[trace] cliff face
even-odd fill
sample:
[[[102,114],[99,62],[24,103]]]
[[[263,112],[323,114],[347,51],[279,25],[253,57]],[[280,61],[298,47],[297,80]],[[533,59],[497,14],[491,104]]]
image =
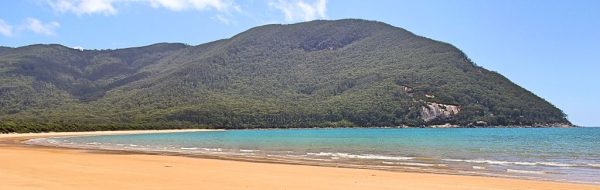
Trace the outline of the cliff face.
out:
[[[437,118],[448,118],[453,116],[459,113],[460,111],[460,107],[456,105],[441,104],[430,102],[426,102],[427,105],[422,107],[421,110],[421,119],[422,119],[427,122]]]
[[[84,130],[193,127],[237,128],[288,127],[333,127],[426,126],[445,124],[464,126],[472,125],[491,126],[527,125],[560,123],[569,124],[562,111],[543,99],[511,82],[500,74],[487,70],[472,63],[464,53],[452,45],[418,36],[403,29],[379,22],[350,19],[331,21],[315,21],[286,25],[267,25],[254,28],[229,38],[195,46],[164,43],[141,47],[111,50],[76,50],[60,45],[36,45],[14,48],[0,48],[0,131]]]

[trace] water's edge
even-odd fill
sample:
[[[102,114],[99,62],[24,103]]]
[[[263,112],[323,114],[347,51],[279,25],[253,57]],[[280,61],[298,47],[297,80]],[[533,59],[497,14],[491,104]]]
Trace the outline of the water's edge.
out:
[[[134,148],[138,145],[132,146],[126,146],[123,148],[112,146],[98,146],[94,144],[72,144],[62,143],[55,139],[66,139],[81,136],[71,136],[67,137],[58,137],[36,138],[23,141],[23,143],[30,145],[60,148],[66,148],[99,151],[106,153],[116,153],[120,154],[124,153],[147,154],[156,155],[181,156],[199,158],[227,160],[266,163],[302,165],[361,169],[369,169],[399,172],[412,172],[456,175],[494,177],[543,181],[563,182],[598,185],[600,182],[596,183],[587,181],[566,180],[529,176],[506,175],[495,173],[454,170],[446,167],[421,167],[420,163],[404,165],[406,163],[400,162],[396,163],[390,162],[386,165],[374,165],[333,162],[316,159],[312,160],[302,159],[296,159],[289,157],[281,157],[255,156],[250,153],[254,150],[247,150],[250,154],[222,154],[220,150],[215,153],[198,152],[197,149],[190,148],[186,149],[182,147],[178,150],[142,150]],[[332,154],[343,154],[341,153],[334,153],[321,152],[317,153],[311,153],[315,156],[341,156]],[[516,170],[507,169],[507,173],[526,174],[532,171]],[[105,136],[105,134],[92,135],[93,136]],[[88,137],[91,135],[84,135]],[[355,157],[357,155],[350,155]]]
[[[556,180],[541,178],[528,178],[506,175],[500,175],[489,173],[473,173],[457,171],[429,170],[420,170],[416,168],[406,167],[407,168],[364,165],[338,163],[327,163],[321,162],[301,161],[286,159],[267,158],[257,157],[252,158],[250,157],[239,156],[223,154],[224,155],[202,154],[196,154],[172,151],[134,150],[130,149],[126,150],[122,149],[82,147],[73,146],[62,144],[31,142],[32,140],[37,141],[42,141],[49,138],[36,138],[21,142],[28,145],[55,148],[62,148],[80,150],[98,151],[98,153],[117,154],[140,154],[166,156],[179,156],[192,158],[209,159],[232,161],[239,161],[257,163],[280,164],[328,167],[341,168],[358,169],[377,170],[395,172],[411,172],[432,174],[453,175],[469,176],[490,177],[495,177],[513,179],[520,179],[540,181],[560,182],[565,183],[587,184],[598,185],[595,183],[590,183],[578,181],[570,181]]]

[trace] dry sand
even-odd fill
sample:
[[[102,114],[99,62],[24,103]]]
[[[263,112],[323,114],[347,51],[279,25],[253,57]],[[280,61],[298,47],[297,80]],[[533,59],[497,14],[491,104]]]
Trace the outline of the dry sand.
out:
[[[590,185],[484,177],[417,173],[395,172],[372,170],[281,164],[247,162],[158,155],[151,155],[135,153],[124,153],[35,146],[22,144],[23,140],[38,137],[52,136],[138,133],[157,132],[153,131],[139,132],[121,132],[65,133],[23,135],[0,135],[0,190],[54,189],[58,190],[79,189],[108,189],[112,190],[129,189],[254,189],[262,190],[275,189],[341,189],[345,190],[384,189],[398,189],[449,190],[458,189],[491,190],[509,189],[513,190],[548,189],[563,189],[567,190],[590,189],[600,190],[600,186]]]

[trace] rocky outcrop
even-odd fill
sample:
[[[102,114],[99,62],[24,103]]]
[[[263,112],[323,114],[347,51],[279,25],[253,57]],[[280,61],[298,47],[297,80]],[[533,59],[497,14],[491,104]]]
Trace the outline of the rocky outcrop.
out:
[[[403,90],[407,93],[413,93],[413,88],[403,85],[400,85],[400,88],[401,86]]]
[[[426,122],[430,121],[434,119],[439,118],[449,117],[453,115],[458,114],[460,111],[460,106],[457,105],[441,104],[433,102],[426,102],[426,106],[422,106],[421,113],[421,118]]]
[[[447,123],[446,124],[440,125],[430,125],[426,127],[433,128],[461,128],[461,126],[459,125],[455,125]]]

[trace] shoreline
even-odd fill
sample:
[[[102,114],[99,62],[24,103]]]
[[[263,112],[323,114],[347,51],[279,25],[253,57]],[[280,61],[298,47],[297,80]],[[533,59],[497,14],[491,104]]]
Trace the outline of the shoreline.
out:
[[[4,138],[23,137],[23,138],[36,137],[42,138],[49,137],[57,137],[80,136],[85,136],[108,135],[115,135],[138,134],[144,134],[167,133],[188,132],[211,131],[224,131],[221,129],[169,129],[167,130],[133,130],[111,131],[95,131],[73,132],[53,132],[31,133],[0,133],[0,139]]]
[[[200,131],[220,131],[216,130],[193,129],[189,130],[154,130],[132,131],[107,131],[85,132],[44,133],[24,134],[0,134],[0,163],[6,161],[1,154],[7,152],[21,152],[20,156],[36,156],[29,154],[23,154],[36,152],[58,154],[64,156],[80,156],[92,159],[99,157],[119,157],[126,162],[133,162],[139,164],[139,160],[133,158],[141,157],[148,159],[156,159],[170,162],[174,160],[185,160],[183,162],[198,166],[206,166],[207,161],[214,164],[229,164],[245,166],[246,167],[259,165],[268,169],[266,170],[286,168],[283,172],[294,174],[287,177],[296,177],[301,180],[304,175],[295,175],[299,169],[312,174],[312,170],[334,171],[340,174],[352,173],[356,175],[368,173],[377,173],[377,175],[389,175],[398,177],[385,182],[390,184],[400,185],[407,182],[419,182],[415,188],[422,189],[463,189],[452,186],[457,178],[466,185],[472,185],[473,181],[482,182],[478,188],[497,189],[600,189],[598,185],[567,182],[559,182],[540,180],[523,179],[462,174],[433,173],[418,171],[392,171],[381,169],[348,167],[331,165],[316,165],[304,163],[294,163],[263,160],[241,159],[205,156],[198,156],[172,153],[129,151],[73,148],[67,147],[24,144],[24,141],[37,138],[72,136],[105,135],[133,134],[164,133]],[[438,188],[420,188],[433,180],[414,179],[407,176],[424,176],[435,179],[433,185]],[[239,177],[244,173],[224,173],[222,177],[235,178]],[[325,173],[317,176],[336,181],[344,181],[348,179],[332,178]],[[277,175],[271,172],[260,172],[263,177],[276,177]],[[6,184],[5,176],[0,172],[0,183]],[[275,185],[286,186],[287,182],[274,181]],[[197,173],[184,168],[179,172],[186,173]],[[7,189],[24,189],[17,184]],[[9,171],[6,167],[0,166],[0,171]],[[151,182],[139,182],[142,186]],[[365,183],[365,185],[375,185],[378,183]],[[49,166],[39,166],[44,170]],[[265,189],[257,185],[255,189]],[[508,186],[499,186],[504,183],[508,183]],[[322,183],[322,187],[326,187],[327,183]],[[143,167],[146,165],[142,164],[137,167]],[[162,174],[155,174],[157,178]],[[62,172],[55,169],[54,172]],[[54,189],[65,189],[61,187]],[[123,159],[123,155],[128,156]],[[7,160],[11,162],[16,160]],[[115,163],[119,165],[123,163]]]
[[[50,136],[52,137],[28,138],[20,141],[22,145],[50,148],[83,150],[89,152],[111,154],[138,154],[164,156],[175,156],[202,159],[208,159],[247,162],[255,163],[278,164],[323,167],[372,170],[395,172],[421,173],[428,174],[456,175],[459,176],[472,176],[511,179],[526,180],[548,182],[571,183],[576,184],[599,185],[598,184],[574,181],[563,181],[541,178],[527,178],[524,176],[501,175],[499,174],[461,171],[448,169],[428,169],[411,166],[403,167],[396,167],[358,164],[331,162],[326,162],[310,160],[304,160],[275,157],[250,157],[238,155],[226,154],[192,153],[174,151],[156,150],[117,149],[108,148],[77,146],[73,146],[61,144],[56,144],[31,142],[27,142],[31,140],[42,139],[55,137],[59,138],[64,137],[75,137],[73,136]],[[134,131],[131,133],[113,133],[110,132],[106,134],[96,134],[100,135],[141,134],[146,134],[153,133],[153,131]],[[174,131],[177,132],[215,131],[223,131],[221,130],[191,130],[187,131]],[[160,131],[159,133],[173,133],[170,131]]]
[[[26,132],[22,133],[14,132],[7,133],[3,132],[0,132],[0,137],[4,135],[38,134],[48,134],[71,133],[91,133],[104,132],[108,133],[117,132],[125,132],[148,131],[154,131],[158,132],[163,131],[183,131],[187,130],[194,131],[196,130],[201,131],[209,131],[232,130],[268,130],[287,129],[285,130],[294,129],[328,129],[351,128],[405,128],[409,129],[424,128],[472,128],[476,129],[479,128],[483,129],[490,128],[581,128],[585,126],[561,123],[534,124],[532,125],[475,125],[471,124],[467,125],[460,125],[454,124],[447,123],[443,124],[434,124],[418,126],[398,125],[400,126],[375,126],[363,127],[355,126],[333,127],[287,127],[247,128],[198,128],[190,129],[186,128],[182,129],[152,129],[130,130],[122,130],[100,131],[78,131],[56,132]]]

